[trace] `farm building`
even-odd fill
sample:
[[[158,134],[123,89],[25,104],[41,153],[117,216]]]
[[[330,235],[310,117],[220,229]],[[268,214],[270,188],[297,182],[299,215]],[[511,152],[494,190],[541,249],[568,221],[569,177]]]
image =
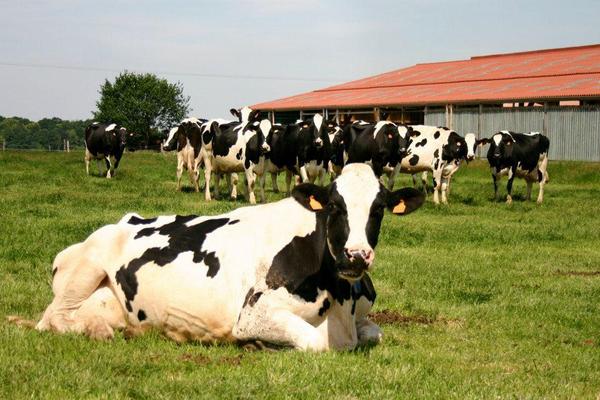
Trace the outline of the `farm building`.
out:
[[[268,112],[276,122],[289,122],[320,112],[330,117],[335,114],[339,122],[354,118],[376,121],[384,110],[394,122],[447,126],[462,134],[472,132],[481,137],[489,137],[492,133],[506,129],[516,131],[540,131],[551,139],[550,158],[556,160],[575,160],[600,161],[600,44],[583,46],[471,57],[465,60],[419,64],[390,72],[277,100],[256,104],[252,108]]]

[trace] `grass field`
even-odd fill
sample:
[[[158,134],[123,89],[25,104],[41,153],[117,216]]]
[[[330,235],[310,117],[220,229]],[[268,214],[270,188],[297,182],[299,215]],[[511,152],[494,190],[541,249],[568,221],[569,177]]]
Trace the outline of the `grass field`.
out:
[[[144,216],[179,213],[218,214],[246,204],[241,201],[205,202],[200,194],[175,191],[175,155],[139,153],[125,154],[115,180],[85,176],[82,153],[1,152],[0,165],[0,398],[141,398],[332,398],[336,399],[421,398],[599,398],[600,389],[600,164],[551,161],[544,205],[523,201],[525,182],[516,180],[513,206],[491,201],[492,180],[484,162],[475,162],[460,170],[454,178],[449,207],[434,207],[429,200],[421,210],[405,218],[385,216],[372,277],[379,295],[374,309],[385,336],[381,345],[352,351],[316,354],[291,351],[249,352],[234,346],[178,345],[155,333],[127,341],[120,333],[113,342],[95,342],[80,336],[61,336],[29,330],[6,323],[4,316],[14,314],[37,319],[51,299],[50,268],[54,256],[66,246],[82,240],[99,227],[116,221],[125,213],[133,210]],[[400,179],[407,186],[410,177],[403,175]],[[281,198],[268,191],[269,200]]]

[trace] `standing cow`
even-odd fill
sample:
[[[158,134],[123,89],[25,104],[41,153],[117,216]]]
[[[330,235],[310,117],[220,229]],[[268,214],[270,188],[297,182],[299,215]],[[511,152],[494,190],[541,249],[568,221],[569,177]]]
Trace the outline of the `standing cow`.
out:
[[[543,203],[544,186],[548,179],[547,167],[548,161],[549,139],[538,132],[524,133],[518,133],[507,131],[501,131],[493,135],[491,139],[484,139],[479,142],[490,145],[487,156],[491,171],[494,187],[494,198],[498,199],[498,181],[502,175],[508,174],[506,204],[512,204],[512,187],[515,176],[524,178],[527,184],[527,192],[526,199],[530,201],[533,182],[537,181],[539,185],[538,204]]]
[[[92,159],[98,160],[98,170],[100,175],[100,160],[105,159],[107,171],[106,177],[109,179],[114,176],[115,171],[118,167],[121,158],[127,143],[128,136],[133,136],[133,134],[127,132],[126,128],[113,123],[111,124],[104,124],[96,122],[87,127],[85,131],[85,158],[86,174],[89,175],[89,164]]]
[[[82,333],[95,338],[112,338],[115,330],[128,326],[139,333],[151,328],[159,329],[175,341],[195,340],[208,343],[256,340],[303,350],[353,349],[357,344],[380,341],[382,335],[378,326],[369,320],[367,315],[375,299],[375,292],[367,271],[372,270],[376,246],[385,207],[397,215],[407,215],[423,204],[423,195],[411,187],[391,192],[382,186],[370,167],[363,164],[353,164],[346,167],[336,181],[327,188],[305,183],[296,187],[291,198],[260,206],[239,208],[226,214],[208,217],[190,216],[167,216],[145,219],[130,213],[116,224],[102,227],[82,242],[69,247],[57,255],[53,265],[53,300],[35,328],[63,333]]]
[[[177,150],[177,191],[181,190],[181,178],[184,169],[188,170],[191,183],[193,184],[196,192],[199,192],[199,171],[202,158],[201,150],[202,148],[201,125],[207,120],[200,120],[196,118],[187,118],[182,121],[178,127],[172,128],[162,146],[163,150],[168,151]]]
[[[252,111],[247,122],[225,122],[218,120],[210,120],[202,125],[203,157],[206,183],[210,182],[211,174],[215,172],[215,198],[219,197],[219,189],[220,175],[225,174],[229,184],[230,173],[244,172],[246,179],[246,192],[248,200],[252,205],[256,203],[254,192],[255,174],[264,174],[264,158],[260,156],[268,151],[269,147],[264,140],[271,128],[271,122],[267,119],[261,119],[258,111]],[[207,184],[205,196],[207,202],[211,200],[209,185]],[[233,199],[237,196],[235,181],[231,193]],[[263,194],[261,201],[265,200]]]
[[[431,171],[433,176],[433,200],[435,204],[441,203],[447,204],[447,192],[450,179],[460,166],[462,160],[467,157],[467,145],[464,138],[459,135],[454,131],[447,128],[422,125],[409,126],[411,141],[408,150],[408,156],[402,159],[399,171],[412,174],[415,181],[415,173]],[[426,190],[426,177],[423,183]]]

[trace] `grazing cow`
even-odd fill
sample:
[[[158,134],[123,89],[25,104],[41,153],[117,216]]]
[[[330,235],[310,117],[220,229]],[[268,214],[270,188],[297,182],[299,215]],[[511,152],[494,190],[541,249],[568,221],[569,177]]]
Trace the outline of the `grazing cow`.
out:
[[[225,173],[229,184],[229,174],[236,172],[244,172],[246,179],[246,192],[248,200],[252,204],[256,203],[254,192],[255,173],[259,176],[264,173],[264,159],[263,154],[269,150],[269,146],[264,141],[271,128],[271,122],[267,119],[260,119],[259,111],[252,111],[247,122],[227,122],[216,120],[207,121],[202,127],[203,155],[206,182],[210,182],[212,172],[216,173],[215,182],[215,198],[219,197],[219,189],[220,175]],[[207,201],[211,200],[209,185],[207,185],[205,196]],[[238,197],[235,183],[231,192],[233,198]],[[261,199],[264,203],[264,191]]]
[[[506,203],[512,204],[512,187],[515,176],[524,178],[527,184],[527,192],[526,199],[530,201],[533,182],[537,181],[539,185],[538,204],[543,203],[544,185],[548,180],[547,165],[548,161],[549,139],[538,132],[524,133],[518,133],[506,131],[502,131],[493,135],[491,139],[483,139],[479,143],[491,145],[488,150],[487,157],[491,170],[494,186],[495,199],[498,199],[498,181],[503,173],[508,175]]]
[[[95,122],[86,128],[85,133],[85,158],[86,174],[89,175],[89,164],[92,159],[98,160],[98,170],[100,175],[100,160],[104,159],[106,163],[107,171],[106,177],[109,178],[113,177],[121,158],[127,143],[128,136],[133,136],[133,132],[128,134],[126,128],[120,126],[116,124],[103,124]],[[113,160],[111,163],[111,156]]]
[[[412,174],[415,181],[414,173],[431,171],[433,176],[433,200],[435,204],[439,204],[441,194],[441,202],[447,204],[447,191],[450,178],[458,169],[462,160],[467,157],[467,146],[464,138],[448,128],[420,125],[409,126],[410,135],[412,139],[408,149],[408,156],[402,159],[399,171]],[[423,183],[426,189],[426,177]]]
[[[406,154],[410,141],[409,129],[403,125],[398,125],[389,121],[380,121],[376,123],[367,123],[363,121],[357,121],[344,127],[343,140],[344,147],[347,154],[347,163],[362,162],[367,162],[372,165],[375,175],[379,177],[383,174],[385,168],[392,173],[388,175],[390,187],[393,187],[393,183],[398,169],[396,167]]]
[[[424,196],[412,187],[390,192],[381,185],[369,166],[354,163],[346,167],[336,181],[327,188],[309,184],[298,185],[293,191],[293,196],[270,204],[239,208],[226,214],[208,217],[190,216],[166,216],[144,219],[135,214],[128,214],[116,224],[102,227],[82,242],[69,247],[57,255],[53,265],[53,300],[36,326],[38,330],[83,333],[95,338],[112,338],[116,328],[131,327],[131,332],[139,334],[150,328],[156,328],[178,342],[190,340],[212,343],[255,341],[306,350],[351,349],[358,344],[380,341],[382,335],[378,326],[366,318],[376,296],[368,271],[372,270],[376,246],[385,207],[398,215],[407,215],[422,205]]]
[[[177,150],[177,186],[176,190],[179,191],[181,187],[181,177],[184,169],[188,170],[191,183],[193,184],[196,192],[199,192],[199,170],[202,159],[201,148],[202,148],[201,125],[207,120],[200,120],[196,118],[189,118],[183,120],[178,127],[172,128],[162,146],[163,150],[168,151]]]

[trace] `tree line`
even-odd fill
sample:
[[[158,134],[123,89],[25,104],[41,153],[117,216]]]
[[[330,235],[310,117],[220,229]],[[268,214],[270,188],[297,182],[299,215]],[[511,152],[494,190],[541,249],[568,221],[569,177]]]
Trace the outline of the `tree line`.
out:
[[[84,148],[84,129],[94,121],[109,123],[116,123],[127,128],[128,131],[136,134],[132,147],[141,148],[158,149],[165,130],[176,125],[190,113],[189,96],[183,95],[183,87],[180,82],[172,83],[153,74],[145,73],[139,74],[125,71],[115,78],[114,82],[107,80],[100,86],[100,97],[96,104],[97,110],[92,113],[92,119],[70,121],[53,118],[46,118],[36,121],[18,117],[0,117],[0,142],[4,142],[6,148],[62,150],[66,139],[69,141],[70,148]]]

